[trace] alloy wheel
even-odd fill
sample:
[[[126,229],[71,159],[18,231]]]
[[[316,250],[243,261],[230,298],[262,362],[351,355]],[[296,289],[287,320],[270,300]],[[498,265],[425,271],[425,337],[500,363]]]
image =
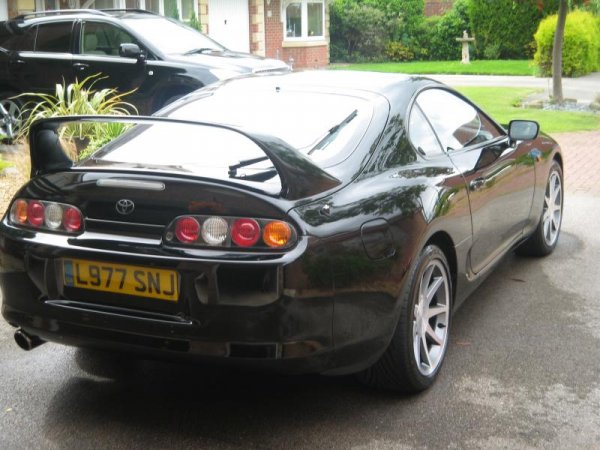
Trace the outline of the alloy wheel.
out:
[[[414,307],[413,324],[413,345],[414,355],[418,370],[423,375],[428,376],[435,372],[441,363],[446,350],[449,332],[450,302],[450,295],[448,275],[444,265],[439,259],[432,259],[422,273],[416,302]]]
[[[547,186],[544,201],[543,220],[543,234],[544,240],[547,246],[553,246],[558,237],[560,229],[562,216],[562,203],[563,199],[561,178],[559,173],[556,171],[552,171]]]
[[[6,99],[0,101],[0,132],[6,135],[7,138],[12,139],[16,136],[20,125],[20,112],[19,105],[13,100]]]

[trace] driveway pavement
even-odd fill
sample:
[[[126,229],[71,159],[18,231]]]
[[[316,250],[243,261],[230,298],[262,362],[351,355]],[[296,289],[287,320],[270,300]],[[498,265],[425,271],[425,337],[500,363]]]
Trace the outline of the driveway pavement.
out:
[[[543,90],[546,99],[552,92],[552,82],[551,78],[542,78],[527,76],[492,76],[470,75],[424,75],[452,86],[489,86],[512,87],[529,87]],[[596,72],[585,76],[577,78],[563,78],[563,93],[565,98],[575,99],[582,103],[590,103],[597,99],[600,95],[600,72]]]

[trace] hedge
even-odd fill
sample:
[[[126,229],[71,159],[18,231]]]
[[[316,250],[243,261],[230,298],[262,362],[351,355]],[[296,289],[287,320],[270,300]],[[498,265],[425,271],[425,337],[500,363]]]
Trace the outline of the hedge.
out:
[[[541,19],[545,14],[557,12],[558,0],[521,0],[517,1],[511,0],[469,0],[468,9],[471,25],[476,38],[475,46],[478,56],[490,59],[524,59],[530,57],[529,49],[535,32]]]
[[[584,75],[600,69],[600,22],[589,12],[578,10],[568,14],[565,27],[565,33],[563,47],[563,76],[574,77]],[[537,48],[534,58],[534,62],[539,67],[541,76],[550,76],[552,72],[552,53],[554,37],[557,21],[557,15],[552,15],[543,20],[539,25],[535,38]]]

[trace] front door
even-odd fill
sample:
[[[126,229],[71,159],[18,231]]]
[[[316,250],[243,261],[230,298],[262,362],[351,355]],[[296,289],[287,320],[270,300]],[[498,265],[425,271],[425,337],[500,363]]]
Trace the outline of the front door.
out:
[[[533,160],[526,146],[512,146],[505,132],[472,105],[450,92],[442,89],[429,89],[420,94],[417,101],[430,121],[443,147],[463,177],[469,194],[472,224],[473,241],[470,255],[472,272],[477,273],[481,271],[522,237],[523,230],[529,219],[533,198],[535,178],[533,167]]]
[[[100,74],[94,84],[94,89],[113,88],[122,93],[134,91],[131,95],[124,97],[123,101],[138,104],[139,100],[146,97],[152,83],[147,83],[155,74],[149,74],[145,63],[134,58],[120,56],[119,52],[120,44],[127,43],[137,44],[142,48],[140,43],[130,34],[126,30],[112,24],[98,21],[84,21],[80,24],[78,53],[73,58],[73,69],[80,80],[92,75]],[[150,113],[145,108],[139,113]]]
[[[209,36],[230,50],[249,53],[250,52],[249,31],[249,15],[248,0],[209,0],[209,29],[208,27]]]

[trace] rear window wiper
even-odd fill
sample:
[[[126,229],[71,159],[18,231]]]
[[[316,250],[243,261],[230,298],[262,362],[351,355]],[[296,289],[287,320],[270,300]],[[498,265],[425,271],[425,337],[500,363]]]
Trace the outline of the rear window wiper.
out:
[[[346,117],[343,121],[329,129],[325,136],[307,153],[310,155],[316,150],[324,148],[328,144],[332,137],[336,135],[339,131],[353,120],[358,114],[358,110],[355,110]]]

